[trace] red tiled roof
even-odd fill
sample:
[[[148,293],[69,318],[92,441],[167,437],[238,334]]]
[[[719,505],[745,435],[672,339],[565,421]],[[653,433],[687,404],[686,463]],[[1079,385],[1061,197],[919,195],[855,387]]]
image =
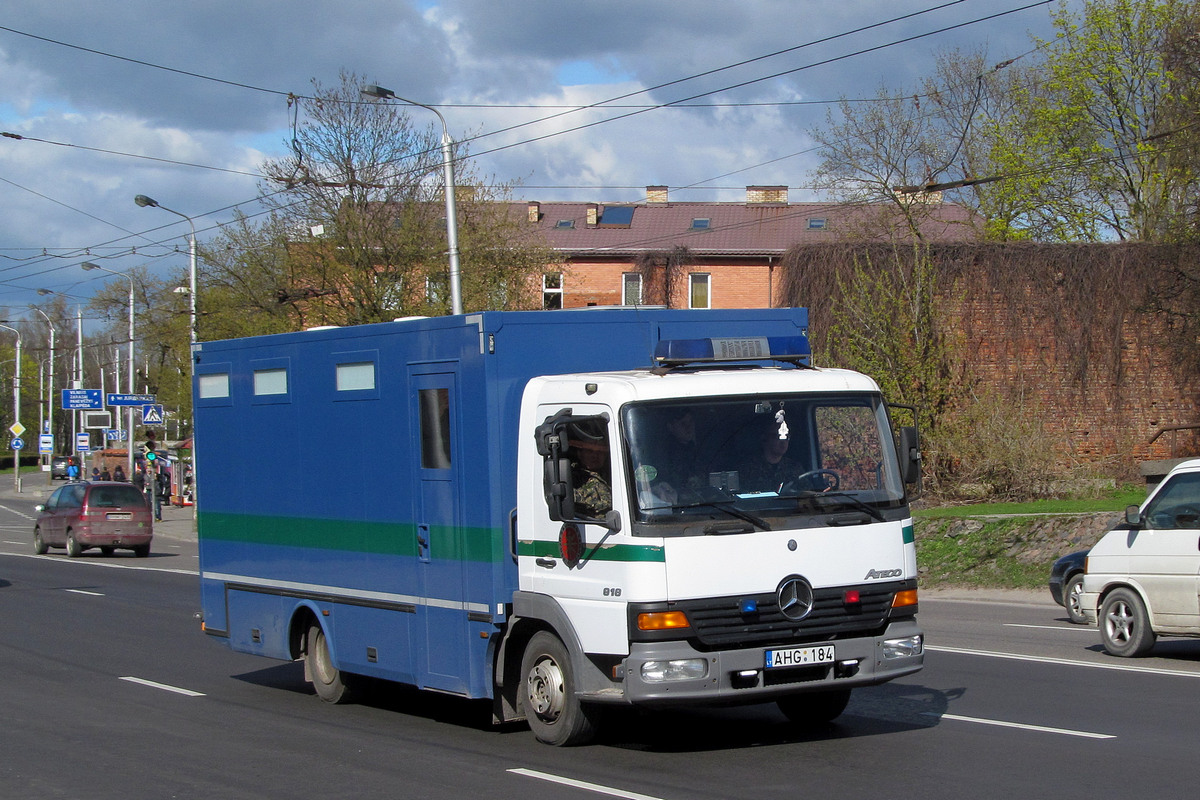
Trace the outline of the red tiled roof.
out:
[[[778,255],[798,244],[827,242],[846,235],[861,235],[867,217],[879,214],[879,207],[829,203],[809,203],[769,204],[681,202],[626,204],[594,204],[575,202],[538,202],[540,216],[536,226],[555,250],[570,254],[618,255],[683,247],[696,253],[738,255]],[[977,240],[970,210],[956,204],[939,204],[922,227],[928,240],[944,242]],[[603,213],[606,208],[633,208],[629,225],[605,226]],[[527,221],[530,202],[513,202],[510,212]],[[588,206],[598,207],[599,225],[587,225]],[[695,219],[709,219],[707,229],[693,229]],[[575,227],[558,227],[559,221],[572,220]],[[810,220],[824,220],[824,228],[810,226]]]

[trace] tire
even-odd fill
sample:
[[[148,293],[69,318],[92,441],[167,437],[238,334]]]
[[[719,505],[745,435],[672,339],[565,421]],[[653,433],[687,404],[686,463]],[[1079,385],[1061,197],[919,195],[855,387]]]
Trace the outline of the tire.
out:
[[[68,530],[66,537],[66,542],[65,546],[67,556],[71,558],[79,557],[83,553],[83,548],[75,538],[73,531]]]
[[[352,691],[343,674],[333,665],[326,636],[318,621],[312,621],[309,626],[306,641],[305,663],[307,675],[312,682],[317,695],[325,702],[333,704],[348,703],[352,698]]]
[[[1098,619],[1103,647],[1112,655],[1123,657],[1136,657],[1146,654],[1153,647],[1157,636],[1150,628],[1146,606],[1139,595],[1129,588],[1119,588],[1112,591],[1101,604]]]
[[[830,722],[839,716],[846,708],[851,695],[851,688],[798,694],[782,698],[776,701],[781,712],[794,724],[805,726],[814,726]]]
[[[582,703],[577,698],[574,674],[567,650],[558,637],[548,631],[540,631],[531,638],[525,649],[521,664],[520,701],[527,721],[536,738],[543,743],[555,746],[565,746],[583,744],[593,738],[596,732],[597,710]]]
[[[34,534],[34,552],[38,555],[45,555],[48,551],[49,547],[43,538],[39,527],[35,527]]]
[[[145,558],[149,556],[150,552],[150,544],[136,545],[132,549],[136,558]]]
[[[1063,588],[1063,601],[1070,622],[1076,624],[1086,624],[1080,603],[1083,583],[1083,573],[1077,573],[1067,580]]]

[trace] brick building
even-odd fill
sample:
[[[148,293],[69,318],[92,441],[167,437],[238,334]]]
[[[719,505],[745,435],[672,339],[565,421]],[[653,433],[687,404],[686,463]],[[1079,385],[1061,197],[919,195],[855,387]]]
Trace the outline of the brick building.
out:
[[[543,308],[601,305],[665,305],[682,308],[774,307],[778,299],[777,270],[783,254],[794,245],[829,241],[834,238],[871,236],[870,231],[888,229],[879,225],[879,207],[831,203],[789,203],[787,186],[747,186],[745,202],[677,202],[669,200],[667,186],[648,186],[645,202],[617,204],[579,202],[513,203],[513,212],[538,231],[561,258],[560,270],[547,273],[543,279]],[[929,241],[974,241],[977,237],[970,212],[961,206],[939,203],[929,205],[921,223],[922,235]]]

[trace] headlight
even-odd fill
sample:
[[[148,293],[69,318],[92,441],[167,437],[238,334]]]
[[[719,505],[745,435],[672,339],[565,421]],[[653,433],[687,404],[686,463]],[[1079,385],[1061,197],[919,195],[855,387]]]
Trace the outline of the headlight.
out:
[[[915,656],[920,655],[923,650],[923,635],[916,635],[897,639],[888,639],[883,642],[883,652],[885,659],[890,659]]]
[[[660,682],[699,679],[707,677],[708,672],[707,661],[703,659],[683,659],[664,661],[648,661],[643,663],[641,667],[641,675],[643,680],[647,682]]]

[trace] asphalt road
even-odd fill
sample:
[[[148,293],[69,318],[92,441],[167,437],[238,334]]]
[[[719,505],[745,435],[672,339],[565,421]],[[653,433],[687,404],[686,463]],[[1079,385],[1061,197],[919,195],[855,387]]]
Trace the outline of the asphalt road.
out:
[[[538,744],[525,726],[490,727],[487,705],[381,685],[361,704],[331,707],[320,702],[303,681],[303,667],[231,653],[198,630],[194,548],[186,511],[176,510],[178,533],[157,538],[152,558],[33,556],[30,537],[33,496],[0,499],[0,798],[520,798],[660,798],[664,800],[783,797],[860,798],[1174,798],[1194,795],[1200,771],[1194,751],[1200,732],[1200,641],[1162,642],[1150,658],[1123,661],[1102,654],[1096,631],[1069,624],[1047,597],[1018,595],[1019,602],[926,596],[920,606],[929,646],[925,670],[907,679],[856,693],[845,715],[829,726],[805,733],[789,726],[773,706],[613,715],[600,742],[586,748],[557,749]]]

